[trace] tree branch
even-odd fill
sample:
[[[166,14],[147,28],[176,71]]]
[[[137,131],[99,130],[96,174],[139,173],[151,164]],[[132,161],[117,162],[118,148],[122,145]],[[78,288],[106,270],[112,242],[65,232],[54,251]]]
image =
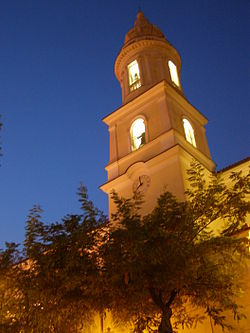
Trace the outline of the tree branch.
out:
[[[174,300],[178,292],[178,289],[176,289],[172,290],[172,291],[168,301],[165,306],[167,307],[171,307],[170,306]]]
[[[160,295],[157,295],[155,289],[151,287],[149,289],[151,297],[155,304],[163,311],[164,311],[165,307],[165,306],[162,300],[162,292],[160,289],[159,294]]]

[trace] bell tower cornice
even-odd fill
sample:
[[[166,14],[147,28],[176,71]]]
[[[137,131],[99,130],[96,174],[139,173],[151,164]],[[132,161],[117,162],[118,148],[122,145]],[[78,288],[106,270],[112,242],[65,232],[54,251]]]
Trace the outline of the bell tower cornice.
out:
[[[153,47],[161,49],[168,53],[168,54],[172,56],[170,57],[176,59],[177,65],[181,67],[181,60],[180,56],[177,51],[169,42],[161,40],[151,39],[142,39],[134,43],[132,43],[127,45],[121,49],[116,59],[114,68],[115,74],[118,80],[120,81],[121,77],[121,75],[124,64],[127,60],[127,58],[133,56],[133,52],[135,55],[139,50],[139,52],[148,48],[152,48]]]

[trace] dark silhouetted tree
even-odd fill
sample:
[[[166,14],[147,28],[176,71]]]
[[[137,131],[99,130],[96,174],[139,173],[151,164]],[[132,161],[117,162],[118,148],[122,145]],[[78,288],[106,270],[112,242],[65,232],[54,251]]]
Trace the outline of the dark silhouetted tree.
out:
[[[98,252],[94,251],[98,237],[97,233],[100,227],[106,224],[106,218],[100,211],[95,208],[87,196],[85,188],[81,187],[79,193],[81,204],[82,214],[74,215],[68,215],[60,222],[49,225],[45,224],[41,221],[41,207],[35,207],[31,210],[26,223],[26,235],[22,255],[16,249],[14,245],[2,253],[1,266],[1,275],[3,282],[1,290],[3,292],[1,327],[7,332],[56,332],[60,333],[79,332],[88,327],[93,321],[95,312],[103,312],[103,304],[94,302],[102,297],[101,293],[103,288],[97,288],[100,283],[98,263]],[[19,260],[13,260],[17,253],[19,254]]]

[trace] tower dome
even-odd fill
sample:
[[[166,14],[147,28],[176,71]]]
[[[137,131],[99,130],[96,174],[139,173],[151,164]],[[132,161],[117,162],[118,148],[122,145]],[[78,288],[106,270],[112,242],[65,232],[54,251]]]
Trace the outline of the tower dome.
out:
[[[164,35],[158,27],[148,21],[143,12],[139,11],[137,15],[133,28],[128,31],[125,37],[124,45],[120,51],[115,62],[115,74],[121,86],[122,92],[122,100],[123,104],[128,102],[158,83],[163,80],[168,82],[181,92],[180,76],[181,60],[177,51],[167,40]]]
[[[129,30],[125,37],[124,45],[128,46],[127,45],[135,42],[142,39],[152,39],[165,40],[165,37],[158,27],[150,23],[145,16],[143,12],[138,12],[136,20],[134,26],[131,30]]]

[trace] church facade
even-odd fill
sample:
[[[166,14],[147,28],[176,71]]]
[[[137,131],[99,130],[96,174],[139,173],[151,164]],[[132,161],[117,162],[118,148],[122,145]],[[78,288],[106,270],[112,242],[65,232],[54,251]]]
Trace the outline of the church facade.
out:
[[[185,192],[187,188],[186,171],[190,166],[191,161],[195,159],[204,167],[208,175],[216,170],[216,166],[211,157],[206,137],[205,126],[208,120],[194,106],[189,103],[183,92],[181,84],[181,60],[177,51],[166,39],[163,33],[146,19],[143,13],[139,11],[133,28],[126,35],[123,47],[120,51],[115,62],[115,75],[120,83],[122,94],[122,106],[118,109],[104,118],[104,122],[108,127],[110,139],[110,159],[106,168],[108,180],[101,188],[109,197],[109,214],[112,215],[116,208],[111,198],[111,194],[114,189],[122,197],[131,197],[135,192],[144,194],[145,202],[142,208],[142,214],[148,213],[155,207],[157,198],[166,189],[174,194],[181,200],[185,200]],[[116,333],[129,332],[129,328],[115,327],[109,314],[103,319],[97,320],[96,327],[93,332]],[[221,332],[220,328],[214,327],[208,318],[203,324],[192,330],[184,331],[180,329],[178,332],[215,333]],[[221,171],[226,177],[233,171],[242,170],[246,172],[249,166],[249,158]],[[250,332],[250,319],[248,318],[239,327],[238,333],[245,333]],[[250,314],[249,293],[243,301],[246,312]],[[249,272],[245,283],[249,283]],[[249,233],[249,227],[245,232]]]

